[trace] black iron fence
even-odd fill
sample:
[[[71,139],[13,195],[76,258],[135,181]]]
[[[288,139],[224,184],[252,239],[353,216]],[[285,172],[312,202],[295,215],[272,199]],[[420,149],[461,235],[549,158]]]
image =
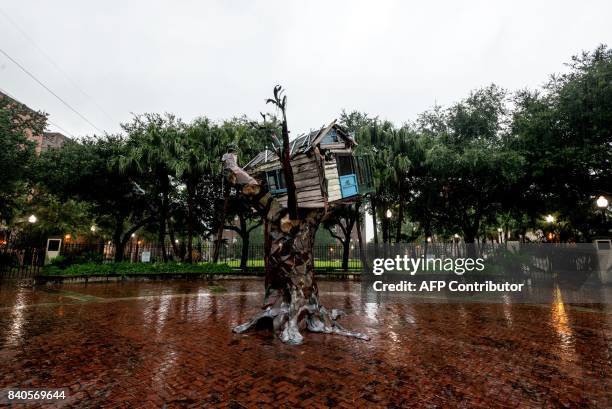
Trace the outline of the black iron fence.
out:
[[[407,256],[411,258],[481,257],[490,260],[501,260],[505,263],[511,263],[512,269],[517,270],[527,268],[533,278],[550,277],[550,272],[569,268],[563,267],[574,262],[579,270],[581,263],[590,268],[593,258],[590,253],[592,245],[586,244],[584,248],[574,249],[575,245],[545,245],[539,244],[525,245],[516,243],[491,243],[468,245],[459,242],[437,243],[403,243],[375,246],[369,243],[362,254],[356,241],[347,247],[338,244],[326,245],[314,245],[313,252],[316,271],[361,271],[364,267],[361,260],[366,261],[366,268],[370,269],[375,258],[391,258]],[[146,262],[183,261],[187,259],[187,250],[184,243],[167,244],[163,247],[136,241],[132,241],[125,246],[121,255],[117,257],[115,246],[108,242],[84,243],[64,243],[60,251],[60,258],[54,261],[65,265],[80,263],[107,263],[119,259],[133,263]],[[26,278],[41,273],[45,262],[45,249],[40,247],[19,248],[9,244],[0,244],[0,278]],[[264,266],[264,244],[251,244],[246,247],[239,243],[225,243],[220,246],[217,262],[227,264],[233,268],[241,268],[247,270],[262,270]],[[191,257],[193,262],[213,262],[215,244],[208,242],[194,244]],[[509,257],[510,252],[515,256]]]
[[[124,247],[122,257],[117,258],[115,245],[108,243],[74,243],[64,244],[59,255],[68,263],[97,262],[110,262],[118,259],[130,262],[146,262],[183,261],[187,259],[187,247],[182,244],[160,246],[156,245],[144,244],[138,242],[130,243]],[[358,270],[362,268],[358,246],[350,245],[346,250],[340,245],[315,245],[313,251],[315,262],[315,268],[319,270],[337,270],[341,269]],[[264,269],[264,244],[251,244],[246,247],[239,243],[225,243],[220,246],[217,262],[225,263],[234,268],[257,269]],[[192,257],[192,262],[212,262],[214,258],[215,247],[213,243],[206,242],[193,244]],[[248,253],[243,257],[244,250]]]
[[[0,278],[28,278],[33,277],[40,272],[44,264],[45,250],[41,247],[33,247],[21,248],[15,247],[9,244],[0,245]]]
[[[157,246],[135,241],[124,246],[121,257],[117,257],[115,245],[108,242],[84,243],[65,243],[61,246],[59,257],[54,262],[60,265],[65,265],[85,263],[105,263],[117,260],[136,263],[143,262],[183,261],[187,259],[187,250],[184,244]],[[16,247],[10,244],[0,245],[0,278],[23,278],[32,277],[42,272],[45,261],[45,247]],[[315,268],[319,271],[328,271],[339,270],[356,271],[362,268],[358,246],[350,245],[346,250],[340,245],[316,245],[313,249],[315,261]],[[264,244],[251,244],[246,248],[240,243],[225,243],[220,246],[217,262],[227,264],[233,268],[242,268],[248,270],[262,270],[264,266]],[[192,254],[192,262],[212,262],[214,258],[215,247],[213,243],[207,242],[194,244]],[[242,257],[245,250],[247,254]]]

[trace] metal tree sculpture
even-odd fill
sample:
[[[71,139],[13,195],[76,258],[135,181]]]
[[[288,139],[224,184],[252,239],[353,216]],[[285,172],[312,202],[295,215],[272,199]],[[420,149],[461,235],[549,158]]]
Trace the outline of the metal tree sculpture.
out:
[[[315,281],[313,248],[316,231],[321,222],[328,217],[333,209],[303,209],[299,207],[290,159],[289,139],[286,116],[286,96],[282,96],[282,89],[278,85],[274,89],[274,98],[267,101],[278,107],[282,113],[282,143],[278,142],[277,154],[281,161],[287,186],[287,207],[283,207],[270,193],[264,183],[260,182],[238,166],[236,152],[231,151],[223,156],[224,167],[228,183],[237,189],[238,195],[257,211],[263,219],[266,227],[266,263],[265,296],[262,310],[249,321],[234,328],[233,332],[242,333],[254,327],[262,320],[270,321],[275,332],[284,343],[299,344],[304,341],[300,330],[307,329],[312,332],[336,334],[368,340],[367,335],[344,329],[336,320],[345,313],[337,309],[328,310],[320,304],[318,289]]]

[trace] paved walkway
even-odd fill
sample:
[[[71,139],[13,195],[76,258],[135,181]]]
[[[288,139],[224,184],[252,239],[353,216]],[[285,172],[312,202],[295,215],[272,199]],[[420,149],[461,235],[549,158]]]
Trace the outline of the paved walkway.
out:
[[[0,283],[0,387],[67,387],[70,391],[66,404],[78,407],[187,407],[413,407],[612,407],[612,311],[608,305],[565,305],[562,300],[546,305],[494,304],[434,304],[393,301],[382,303],[362,303],[359,283],[346,282],[320,282],[323,304],[344,309],[350,314],[342,320],[347,327],[370,334],[371,342],[308,333],[303,346],[285,346],[265,331],[243,335],[231,334],[231,328],[256,312],[263,296],[261,280],[219,282],[229,291],[221,293],[210,291],[205,282],[125,283],[66,285],[55,288],[17,288]]]

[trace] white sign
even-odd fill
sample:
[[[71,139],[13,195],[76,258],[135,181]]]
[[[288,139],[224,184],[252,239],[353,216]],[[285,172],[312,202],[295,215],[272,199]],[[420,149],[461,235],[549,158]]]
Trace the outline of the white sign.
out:
[[[149,251],[143,251],[141,255],[141,262],[150,262],[151,258],[151,252]]]
[[[60,255],[62,240],[60,239],[48,239],[47,242],[46,252],[45,263],[46,264],[50,263],[52,260]]]

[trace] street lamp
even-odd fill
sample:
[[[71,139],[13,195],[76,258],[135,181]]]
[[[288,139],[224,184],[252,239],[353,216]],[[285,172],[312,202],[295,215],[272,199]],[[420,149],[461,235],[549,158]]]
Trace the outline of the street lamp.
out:
[[[389,209],[387,209],[386,214],[387,221],[386,225],[387,229],[387,235],[386,233],[388,243],[391,243],[391,235],[390,237],[391,231],[390,220],[392,216],[392,211]]]
[[[555,218],[552,214],[548,214],[545,218],[546,222],[551,225],[555,222]],[[547,236],[547,239],[552,242],[555,236],[555,234],[551,231],[550,231]]]
[[[37,218],[34,214],[33,214],[28,217],[28,222],[32,224],[36,223],[38,219]]]
[[[602,195],[601,196],[600,195],[596,201],[596,203],[597,207],[601,210],[602,226],[602,233],[606,234],[607,233],[606,220],[606,210],[608,207],[609,203],[607,199]]]
[[[93,224],[90,228],[90,231],[93,233],[95,233],[97,229],[98,228],[94,225]]]

